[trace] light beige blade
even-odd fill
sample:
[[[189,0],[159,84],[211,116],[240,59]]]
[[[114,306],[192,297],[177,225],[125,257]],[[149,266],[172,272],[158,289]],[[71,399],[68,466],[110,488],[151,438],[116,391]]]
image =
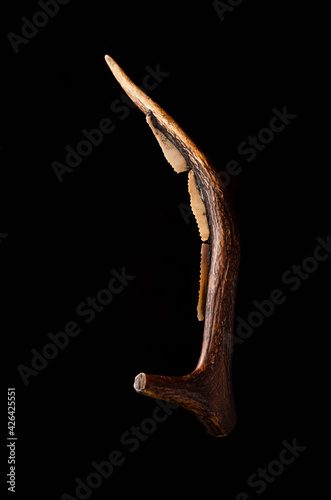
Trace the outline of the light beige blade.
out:
[[[197,187],[193,171],[190,169],[188,177],[188,186],[190,195],[191,207],[194,215],[197,221],[198,226],[200,234],[202,241],[207,241],[209,237],[209,227],[207,218],[206,209],[199,190]]]
[[[153,125],[152,121],[151,114],[146,114],[146,120],[158,142],[163,152],[165,157],[170,164],[177,173],[179,173],[189,170],[185,159],[179,151],[165,135],[158,129]]]
[[[197,316],[199,321],[203,321],[205,316],[205,307],[207,290],[208,276],[208,258],[209,244],[203,243],[201,247],[201,252],[200,275],[200,281],[199,300],[197,308]]]

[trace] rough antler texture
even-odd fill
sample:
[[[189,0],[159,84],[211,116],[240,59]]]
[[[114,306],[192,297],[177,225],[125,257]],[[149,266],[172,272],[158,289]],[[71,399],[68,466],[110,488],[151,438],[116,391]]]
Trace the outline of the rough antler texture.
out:
[[[214,169],[207,158],[169,115],[132,82],[114,60],[106,55],[106,61],[115,77],[130,98],[144,114],[168,161],[178,173],[189,170],[190,182],[191,205],[197,220],[202,240],[201,286],[198,310],[198,317],[205,320],[202,346],[200,358],[194,372],[184,376],[160,376],[141,373],[136,377],[134,385],[137,392],[152,397],[166,400],[192,411],[200,420],[210,434],[214,436],[223,436],[231,432],[236,422],[236,415],[233,396],[231,372],[232,346],[232,335],[234,319],[235,296],[239,263],[239,236],[230,200],[226,191],[221,185]]]

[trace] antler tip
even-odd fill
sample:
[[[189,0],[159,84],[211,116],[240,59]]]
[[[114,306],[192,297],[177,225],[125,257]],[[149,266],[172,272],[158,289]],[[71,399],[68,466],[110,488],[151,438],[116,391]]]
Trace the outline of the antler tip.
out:
[[[110,56],[106,54],[104,57],[109,67],[113,66],[115,63],[115,62]]]

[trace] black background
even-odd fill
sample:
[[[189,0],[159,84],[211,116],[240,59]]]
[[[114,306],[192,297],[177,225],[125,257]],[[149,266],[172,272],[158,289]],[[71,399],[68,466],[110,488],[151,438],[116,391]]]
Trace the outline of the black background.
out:
[[[324,348],[328,322],[330,260],[320,263],[295,292],[282,280],[283,273],[313,254],[318,238],[327,239],[327,187],[313,136],[321,126],[310,114],[314,105],[308,76],[318,64],[308,49],[307,25],[315,27],[314,11],[304,12],[299,2],[245,0],[221,20],[211,2],[83,2],[71,1],[15,54],[6,34],[21,34],[23,15],[30,19],[40,9],[36,1],[2,3],[3,127],[1,141],[1,241],[0,246],[3,359],[6,363],[5,387],[16,387],[17,421],[17,498],[58,499],[65,493],[75,496],[75,477],[84,480],[93,471],[92,462],[106,460],[112,450],[120,450],[126,459],[90,498],[106,498],[119,493],[152,495],[195,494],[202,486],[206,494],[234,500],[240,492],[247,492],[253,499],[261,496],[246,483],[250,475],[279,457],[284,440],[306,447],[306,451],[263,491],[262,499],[299,497],[312,486],[316,498],[319,483],[312,469],[322,462],[324,391],[320,391],[319,358]],[[110,107],[123,92],[103,60],[108,52],[137,84],[142,85],[147,66],[169,73],[149,95],[174,117],[221,171],[232,158],[238,160],[243,170],[231,183],[241,235],[241,261],[236,314],[245,320],[255,308],[252,302],[268,299],[272,291],[279,287],[287,298],[241,345],[235,345],[232,373],[239,421],[230,436],[220,439],[209,437],[194,416],[179,408],[132,452],[120,442],[123,434],[152,416],[156,402],[135,393],[132,385],[136,373],[183,374],[193,370],[200,352],[203,325],[196,320],[199,267],[200,239],[193,216],[187,222],[178,207],[189,204],[186,174],[177,176],[165,160],[140,111],[133,108],[123,121]],[[49,341],[46,334],[61,332],[68,321],[78,321],[82,332],[25,386],[16,368],[19,364],[30,366],[33,348],[40,352]],[[82,129],[95,129],[103,118],[111,118],[116,128],[60,183],[51,165],[55,161],[64,163],[67,144],[74,148],[83,138]],[[136,278],[88,325],[76,314],[76,306],[106,286],[113,270],[123,269]],[[249,163],[237,150],[240,143],[269,125],[273,108],[284,109],[297,116]]]

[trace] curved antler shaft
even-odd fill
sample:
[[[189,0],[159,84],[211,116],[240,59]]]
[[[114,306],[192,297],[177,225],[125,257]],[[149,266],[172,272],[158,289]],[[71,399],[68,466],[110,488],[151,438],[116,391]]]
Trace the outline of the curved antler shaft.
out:
[[[221,185],[213,167],[205,155],[170,116],[131,81],[114,60],[106,55],[106,61],[114,75],[126,93],[144,114],[166,157],[178,173],[189,169],[192,186],[190,190],[192,207],[197,219],[202,239],[209,245],[207,258],[209,265],[209,272],[202,289],[206,291],[206,298],[198,304],[205,304],[204,319],[205,321],[201,353],[196,368],[192,373],[179,377],[152,375],[141,373],[136,377],[134,385],[137,392],[177,404],[194,413],[201,421],[209,433],[215,436],[223,436],[232,431],[236,421],[236,416],[231,379],[232,339],[236,288],[239,264],[239,236],[232,207],[226,191]],[[202,251],[206,259],[206,246]]]

